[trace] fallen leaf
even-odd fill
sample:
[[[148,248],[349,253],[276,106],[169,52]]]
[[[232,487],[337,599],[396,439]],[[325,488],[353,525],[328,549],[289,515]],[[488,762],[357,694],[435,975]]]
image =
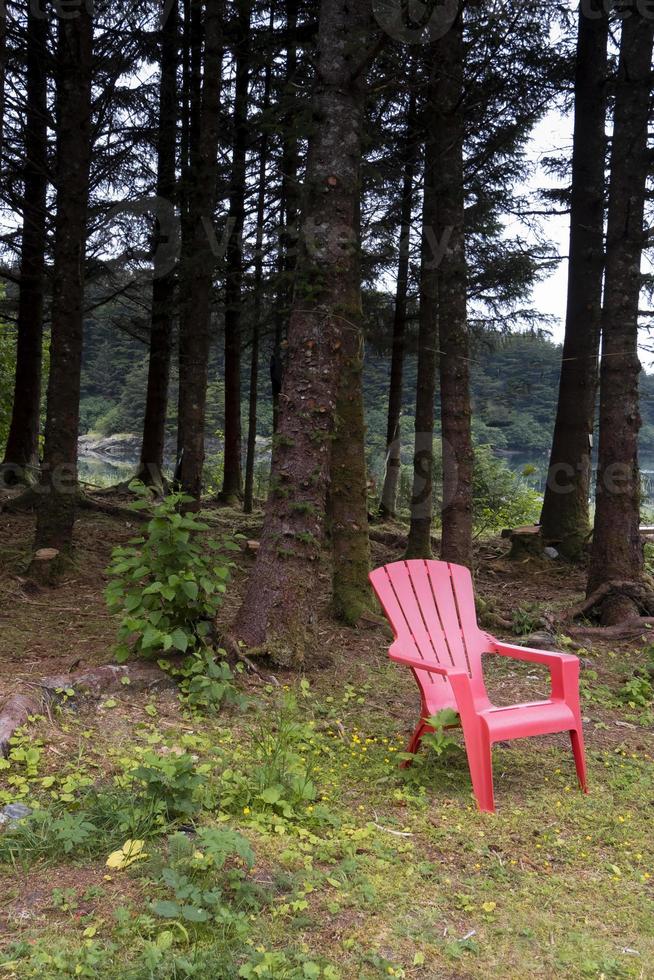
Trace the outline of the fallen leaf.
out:
[[[106,862],[106,866],[115,870],[124,870],[137,861],[144,859],[148,856],[143,850],[145,842],[141,840],[127,840],[121,849],[115,851],[110,854]]]

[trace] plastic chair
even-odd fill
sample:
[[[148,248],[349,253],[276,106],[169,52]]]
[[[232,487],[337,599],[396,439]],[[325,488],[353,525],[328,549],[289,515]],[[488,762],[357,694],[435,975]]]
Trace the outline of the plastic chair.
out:
[[[434,730],[424,720],[445,708],[452,708],[459,713],[474,793],[480,810],[491,812],[495,810],[491,751],[493,743],[504,740],[569,731],[580,787],[587,793],[587,784],[583,735],[579,698],[579,659],[572,655],[525,648],[500,641],[480,629],[477,623],[471,574],[466,567],[439,561],[412,560],[393,563],[377,569],[370,574],[370,580],[394,632],[395,640],[389,650],[390,659],[410,667],[419,686],[422,703],[421,717],[406,750],[416,753],[424,733]],[[484,652],[548,666],[551,677],[550,699],[503,707],[492,706],[485,688],[481,659]]]

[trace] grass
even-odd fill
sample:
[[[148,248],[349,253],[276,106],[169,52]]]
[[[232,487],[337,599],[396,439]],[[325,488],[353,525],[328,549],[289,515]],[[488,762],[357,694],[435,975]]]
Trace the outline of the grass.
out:
[[[228,980],[242,978],[373,980],[391,976],[425,980],[469,980],[488,977],[645,978],[654,975],[652,799],[654,795],[651,687],[632,682],[649,653],[628,645],[583,651],[582,689],[591,794],[578,793],[567,736],[518,741],[494,750],[497,815],[480,814],[475,807],[460,738],[439,757],[425,753],[411,770],[401,771],[397,764],[419,709],[411,675],[386,660],[387,635],[381,627],[352,632],[323,620],[319,658],[326,667],[303,678],[281,673],[282,690],[242,680],[249,703],[213,718],[190,716],[170,690],[151,696],[126,689],[94,705],[85,702],[33,720],[15,742],[8,765],[0,764],[0,804],[20,799],[37,815],[0,839],[0,978],[102,977],[111,980]],[[94,514],[77,522],[77,562],[65,583],[53,593],[25,593],[17,575],[32,533],[31,517],[0,518],[5,562],[0,580],[5,642],[0,654],[0,682],[5,692],[25,687],[34,677],[109,660],[115,629],[100,599],[109,550],[134,530]],[[583,589],[583,573],[552,562],[517,566],[504,561],[500,544],[480,546],[477,588],[481,597],[508,622],[519,609],[517,628],[532,629],[542,609],[569,608]],[[487,664],[490,695],[500,705],[547,694],[547,679],[539,669],[502,660]],[[139,859],[113,869],[105,861],[130,840],[144,841]],[[225,622],[234,614],[241,582],[238,576],[224,607]],[[398,557],[393,545],[374,544],[376,564]],[[234,512],[211,514],[212,526],[234,525]]]
[[[53,730],[47,721],[36,721],[29,739],[41,735],[44,750],[29,774],[22,758],[2,772],[4,792],[48,811],[37,843],[30,829],[18,833],[12,856],[0,845],[0,886],[6,892],[0,975],[11,977],[101,976],[106,977],[481,977],[645,977],[654,956],[651,909],[653,847],[651,833],[652,768],[643,728],[624,729],[624,741],[603,744],[603,728],[588,751],[593,793],[585,797],[576,790],[571,756],[564,739],[526,740],[495,751],[498,814],[482,815],[473,806],[464,756],[460,747],[401,774],[395,763],[405,737],[379,708],[397,683],[396,667],[379,667],[373,685],[336,684],[335,676],[322,676],[314,688],[298,683],[284,692],[259,691],[255,707],[211,721],[189,723],[170,702],[156,719],[137,698],[122,718],[120,703],[113,709],[112,726],[64,713],[59,720],[57,745],[77,746],[74,759],[47,758]],[[224,884],[218,871],[206,870],[205,885],[224,888],[221,917],[199,924],[162,918],[152,912],[152,902],[169,900],[171,888],[162,886],[160,869],[171,866],[167,841],[180,822],[155,813],[146,832],[148,860],[109,874],[103,859],[132,832],[105,817],[149,790],[129,775],[153,753],[166,760],[192,754],[207,779],[201,799],[193,789],[193,818],[180,821],[187,835],[199,828],[228,828],[241,834],[255,851],[255,867],[243,871],[239,889]],[[31,908],[19,883],[44,874],[44,867],[69,869],[68,886],[45,889]],[[75,823],[84,813],[96,830],[67,853],[52,826],[67,812]],[[89,780],[93,782],[94,807],[89,805]]]

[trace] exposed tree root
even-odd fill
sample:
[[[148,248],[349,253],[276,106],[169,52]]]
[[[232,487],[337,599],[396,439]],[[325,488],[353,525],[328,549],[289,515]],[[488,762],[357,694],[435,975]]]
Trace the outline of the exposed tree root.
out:
[[[141,511],[133,511],[125,506],[119,506],[108,503],[100,499],[95,495],[90,495],[78,492],[76,504],[79,509],[97,512],[123,520],[138,521],[144,522],[149,520],[149,515]],[[28,488],[21,493],[4,500],[0,506],[1,511],[8,514],[24,513],[37,510],[42,494],[34,488]]]
[[[559,625],[572,623],[582,617],[595,621],[600,625],[594,626],[584,626],[568,625],[565,631],[576,637],[604,637],[608,639],[621,639],[631,638],[647,632],[649,627],[654,623],[654,585],[648,580],[637,582],[622,580],[612,580],[600,586],[581,602],[567,611],[559,620]]]
[[[565,633],[573,639],[581,641],[588,641],[593,639],[602,640],[636,640],[640,637],[643,642],[651,642],[654,638],[654,617],[635,617],[624,622],[608,626],[565,626]]]
[[[395,531],[381,529],[373,527],[369,527],[369,537],[371,541],[399,550],[405,551],[407,544],[407,536],[406,532],[401,530]],[[433,549],[437,550],[440,545],[440,538],[432,537],[431,541]]]
[[[24,513],[36,510],[41,496],[33,487],[28,487],[20,493],[3,498],[0,504],[0,509],[3,513],[12,514]]]
[[[240,663],[243,664],[248,672],[264,683],[270,683],[276,686],[280,686],[277,679],[273,674],[267,675],[263,674],[255,664],[251,658],[244,651],[233,635],[227,634],[222,636],[220,642],[227,655],[229,663],[233,665]],[[249,650],[249,653],[255,655],[261,655],[266,653],[266,649]]]
[[[150,520],[150,514],[144,511],[132,510],[127,507],[123,507],[107,503],[93,496],[81,494],[78,500],[79,509],[97,512],[105,515],[127,521],[146,522]]]

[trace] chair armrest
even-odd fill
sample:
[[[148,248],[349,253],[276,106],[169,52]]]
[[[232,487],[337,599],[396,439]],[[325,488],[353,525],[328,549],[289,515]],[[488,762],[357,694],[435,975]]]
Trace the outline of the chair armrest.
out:
[[[523,647],[498,640],[488,636],[492,648],[490,652],[524,661],[539,663],[550,667],[560,663],[578,663],[578,658],[574,655],[557,652],[552,652]]]
[[[573,655],[557,652],[551,652],[522,647],[501,641],[489,636],[491,651],[489,652],[523,661],[541,664],[549,668],[551,680],[552,697],[562,699],[572,703],[578,704],[578,682],[580,665],[579,658]]]

